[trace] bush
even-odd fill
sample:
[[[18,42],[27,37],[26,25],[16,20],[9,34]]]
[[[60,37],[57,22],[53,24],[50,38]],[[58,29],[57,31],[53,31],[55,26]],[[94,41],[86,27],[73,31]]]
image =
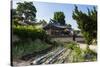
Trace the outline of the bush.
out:
[[[77,49],[77,46],[78,44],[74,42],[69,42],[66,47],[69,49],[74,50],[76,47]]]
[[[84,61],[84,59],[82,55],[82,50],[81,50],[79,46],[78,48],[78,44],[74,42],[70,42],[67,47],[69,49],[71,49],[71,52],[69,56],[69,61],[72,62],[80,62]]]
[[[81,48],[77,46],[79,45],[73,42],[68,43],[70,44],[66,44],[68,45],[67,48],[70,49],[71,49],[71,53],[69,55],[69,62],[79,62],[92,61],[96,61],[97,59],[97,53],[93,52],[92,50],[88,49],[84,51],[85,50],[81,50]]]
[[[88,61],[96,61],[97,59],[97,53],[89,49],[88,49],[84,51],[84,59]]]
[[[18,25],[19,26],[13,26],[13,34],[17,35],[19,37],[24,40],[25,39],[31,38],[32,40],[39,39],[43,40],[47,39],[47,35],[45,31],[42,29],[36,29],[34,26],[30,25],[26,26],[22,26]]]
[[[13,43],[12,52],[13,58],[20,58],[25,55],[34,53],[35,52],[41,51],[46,49],[52,45],[47,44],[50,43],[50,38],[49,37],[44,30],[39,28],[35,28],[34,26],[30,25],[25,26],[19,25],[15,26],[17,25],[13,25],[12,29],[13,27],[13,34],[17,36],[18,36],[19,40],[20,41],[14,42]]]

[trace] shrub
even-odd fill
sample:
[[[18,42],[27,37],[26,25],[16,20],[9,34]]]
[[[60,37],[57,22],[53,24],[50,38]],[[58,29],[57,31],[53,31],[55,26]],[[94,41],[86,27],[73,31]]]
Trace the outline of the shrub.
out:
[[[84,51],[84,59],[88,61],[96,61],[97,59],[97,53],[89,49],[88,49]]]
[[[67,47],[69,49],[71,49],[71,52],[69,56],[69,62],[79,62],[92,61],[96,61],[97,59],[97,53],[96,53],[89,49],[84,50],[86,51],[82,50],[81,49],[81,48],[77,46],[79,45],[73,42],[70,42]]]
[[[36,29],[34,26],[30,25],[26,26],[22,26],[18,25],[19,26],[13,26],[13,34],[17,35],[19,37],[24,40],[25,39],[31,38],[32,40],[39,39],[43,40],[47,39],[47,35],[45,31],[42,29]]]
[[[78,44],[74,42],[70,42],[67,47],[69,49],[71,49],[71,52],[69,56],[69,61],[72,62],[80,62],[84,61],[84,59],[82,55],[82,50],[81,50],[79,46],[78,48]]]
[[[76,47],[77,49],[77,43],[73,42],[69,42],[66,47],[69,49],[74,50]]]

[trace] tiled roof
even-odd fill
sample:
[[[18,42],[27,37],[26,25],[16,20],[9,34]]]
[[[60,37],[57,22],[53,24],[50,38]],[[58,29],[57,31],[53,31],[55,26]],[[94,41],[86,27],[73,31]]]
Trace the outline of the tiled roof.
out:
[[[57,28],[63,28],[61,29],[68,28],[67,25],[61,25],[55,21],[51,19],[49,23],[44,26],[44,28],[48,26],[53,26]],[[70,27],[69,29],[71,29]]]

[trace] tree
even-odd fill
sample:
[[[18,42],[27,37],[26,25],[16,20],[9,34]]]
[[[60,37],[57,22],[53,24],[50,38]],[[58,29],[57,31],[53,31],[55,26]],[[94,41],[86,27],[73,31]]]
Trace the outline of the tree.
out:
[[[38,21],[44,25],[48,23],[43,19],[43,20]]]
[[[93,40],[97,38],[97,11],[95,6],[94,8],[90,10],[91,9],[88,9],[88,13],[85,13],[81,11],[79,11],[77,6],[75,6],[75,8],[73,12],[73,17],[72,15],[73,19],[75,19],[77,22],[78,26],[82,33],[84,37],[86,42],[88,45],[92,44]]]
[[[23,3],[19,3],[21,2],[17,3],[18,5],[17,9],[15,10],[17,10],[17,14],[21,17],[24,17],[24,20],[28,21],[31,20],[29,21],[34,21],[35,19],[37,10],[36,9],[34,5],[33,6],[33,2],[26,2],[26,1]]]
[[[71,24],[67,24],[68,29],[69,28],[72,28]]]
[[[11,16],[12,20],[11,18],[12,24],[12,25],[16,25],[17,27],[18,23],[19,19],[20,21],[20,17],[17,16],[16,9],[11,9]]]
[[[12,14],[13,16],[17,15],[16,10],[17,9],[11,9]]]
[[[54,14],[54,18],[53,19],[58,23],[60,23],[60,25],[65,25],[65,16],[63,12],[55,12]]]

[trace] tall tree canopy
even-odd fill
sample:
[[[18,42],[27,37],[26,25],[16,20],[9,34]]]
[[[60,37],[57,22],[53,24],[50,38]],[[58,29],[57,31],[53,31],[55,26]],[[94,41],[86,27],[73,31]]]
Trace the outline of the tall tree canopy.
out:
[[[57,22],[61,24],[59,25],[65,25],[65,16],[63,12],[55,12],[54,14],[54,18],[53,19]]]
[[[37,10],[36,9],[34,5],[33,6],[33,2],[26,2],[26,1],[23,3],[19,3],[21,2],[17,3],[18,5],[16,11],[17,9],[17,13],[20,17],[24,17],[25,20],[30,21],[28,20],[33,21],[35,20]]]
[[[97,38],[97,11],[95,6],[94,8],[90,10],[91,9],[87,9],[88,11],[88,13],[85,13],[79,10],[78,11],[78,7],[76,5],[75,8],[73,12],[73,17],[72,15],[73,19],[75,19],[77,22],[78,26],[82,33],[86,41],[86,43],[90,45],[93,41],[93,40]]]

